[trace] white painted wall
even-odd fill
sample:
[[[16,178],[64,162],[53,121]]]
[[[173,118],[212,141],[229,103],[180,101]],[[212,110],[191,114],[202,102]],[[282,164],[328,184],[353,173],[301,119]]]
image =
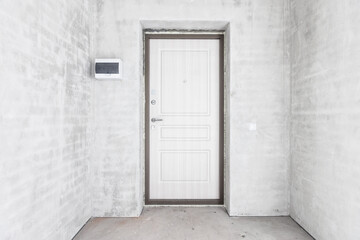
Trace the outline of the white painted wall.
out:
[[[111,0],[99,0],[97,6],[96,57],[122,57],[124,64],[124,81],[96,81],[95,86],[95,150],[93,160],[94,177],[92,183],[94,187],[93,196],[94,216],[138,216],[143,206],[143,164],[144,160],[143,145],[143,92],[141,27],[140,20],[161,20],[165,25],[167,21],[217,21],[230,23],[230,68],[226,74],[230,75],[229,91],[228,134],[227,183],[226,204],[230,215],[287,215],[289,208],[288,134],[289,82],[287,65],[288,60],[284,51],[286,46],[284,35],[284,0],[278,0],[206,0],[182,0],[172,1],[150,0],[125,0],[121,1]],[[252,121],[257,123],[257,131],[249,131],[249,125]]]
[[[90,56],[92,12],[89,1],[53,0],[46,1],[36,0],[2,0],[0,4],[0,171],[0,240],[27,240],[31,239],[44,240],[70,240],[91,215],[89,176],[89,168],[91,148],[92,86],[90,78]]]
[[[291,48],[292,114],[291,147],[292,151],[291,164],[291,216],[297,221],[318,240],[340,239],[349,240],[359,239],[360,231],[360,23],[360,1],[348,0],[319,0],[313,1],[291,0]]]

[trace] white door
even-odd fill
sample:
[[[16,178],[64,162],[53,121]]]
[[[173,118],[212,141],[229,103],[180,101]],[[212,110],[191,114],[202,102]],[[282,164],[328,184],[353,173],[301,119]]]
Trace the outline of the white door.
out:
[[[220,117],[220,62],[220,39],[149,39],[149,70],[148,103],[149,139],[149,184],[149,200],[176,200],[195,201],[220,199],[220,153],[220,135],[219,131]]]

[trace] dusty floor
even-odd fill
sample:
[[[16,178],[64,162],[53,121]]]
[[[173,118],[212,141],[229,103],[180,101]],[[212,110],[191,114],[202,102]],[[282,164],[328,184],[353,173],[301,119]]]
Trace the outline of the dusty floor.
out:
[[[225,239],[266,240],[308,240],[313,239],[289,217],[229,217],[223,208],[210,207],[198,208],[172,207],[160,207],[156,208],[145,208],[142,214],[139,218],[92,218],[73,240],[100,240],[137,239],[170,240],[179,239],[214,239],[218,240]]]

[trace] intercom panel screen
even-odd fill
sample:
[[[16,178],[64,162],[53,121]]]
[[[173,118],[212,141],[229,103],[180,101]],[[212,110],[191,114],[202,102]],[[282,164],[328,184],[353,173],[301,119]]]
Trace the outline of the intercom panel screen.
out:
[[[119,64],[117,63],[96,63],[95,66],[95,72],[98,74],[118,74],[119,72]]]

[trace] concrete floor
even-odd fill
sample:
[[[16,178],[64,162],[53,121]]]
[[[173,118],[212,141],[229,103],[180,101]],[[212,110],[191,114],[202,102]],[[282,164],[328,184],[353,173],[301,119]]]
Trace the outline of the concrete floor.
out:
[[[169,239],[173,240],[178,239],[194,239],[198,240],[205,239],[235,239],[258,240],[312,240],[312,238],[289,217],[229,217],[223,208],[217,207],[203,207],[197,208],[175,207],[154,207],[150,208],[145,208],[142,214],[139,218],[94,218],[89,221],[73,240],[113,240],[124,239],[128,240],[135,239],[145,239],[152,240]]]

